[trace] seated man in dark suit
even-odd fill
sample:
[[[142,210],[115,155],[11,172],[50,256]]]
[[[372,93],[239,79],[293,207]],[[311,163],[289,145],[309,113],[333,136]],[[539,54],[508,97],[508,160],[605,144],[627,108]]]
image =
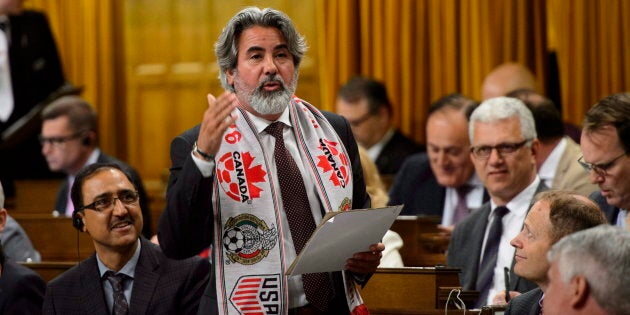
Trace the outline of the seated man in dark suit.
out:
[[[90,235],[94,243],[96,253],[50,282],[47,289],[43,309],[45,314],[82,314],[99,313],[122,314],[196,314],[209,279],[209,262],[199,257],[193,257],[183,260],[172,260],[167,258],[155,244],[140,236],[143,220],[139,205],[137,188],[133,183],[130,175],[126,173],[116,164],[104,164],[96,163],[83,168],[77,175],[71,191],[72,201],[75,207],[72,221],[75,228]]]
[[[1,182],[0,185],[0,242],[4,248],[4,254],[8,260],[16,262],[41,262],[41,257],[39,252],[35,250],[27,234],[15,219],[8,215],[7,211],[4,207],[5,196]]]
[[[429,111],[426,128],[427,142],[427,153],[420,153],[410,156],[404,163],[400,171],[397,175],[390,190],[390,205],[405,204],[401,215],[435,215],[442,216],[441,226],[450,227],[465,218],[471,209],[479,208],[488,198],[483,185],[474,171],[474,166],[470,158],[470,140],[468,134],[468,117],[477,104],[472,100],[460,94],[450,94],[433,103]]]
[[[22,314],[27,315],[41,314],[41,311],[46,284],[42,278],[36,273],[30,269],[13,262],[6,260],[2,244],[0,244],[0,314],[13,314],[18,315]]]
[[[69,197],[70,188],[76,174],[85,166],[95,163],[116,163],[132,175],[132,179],[140,195],[140,202],[144,223],[142,234],[149,239],[152,235],[151,226],[151,214],[147,195],[139,175],[133,168],[124,162],[103,153],[97,146],[98,142],[97,132],[98,132],[97,115],[93,108],[85,101],[77,96],[65,96],[58,99],[46,107],[42,113],[43,122],[41,132],[40,141],[42,146],[41,151],[45,157],[49,167],[52,171],[65,173],[67,177],[60,187],[54,209],[62,215],[71,216],[73,212],[73,207]]]
[[[630,208],[630,161],[630,93],[621,93],[608,96],[600,100],[587,113],[584,120],[581,141],[583,157],[578,160],[588,173],[591,182],[599,185],[600,191],[591,194],[590,198],[594,200],[606,214],[607,218],[611,224],[624,227],[630,228],[628,212]]]
[[[527,315],[525,314],[538,315],[541,311],[542,297],[548,285],[547,273],[549,266],[546,255],[551,246],[565,236],[572,233],[606,223],[606,220],[598,206],[584,196],[566,191],[547,191],[536,195],[536,202],[532,207],[525,220],[523,229],[510,243],[516,249],[514,271],[519,276],[536,283],[539,287],[521,295],[517,292],[510,292],[511,299],[504,314]],[[506,304],[505,292],[501,292],[495,296],[493,304]]]
[[[367,150],[370,157],[376,164],[381,175],[396,175],[405,158],[414,153],[424,151],[425,148],[392,127],[392,107],[384,84],[373,79],[362,77],[354,77],[339,89],[336,105],[336,112],[347,119],[357,142]]]
[[[545,294],[543,309],[544,315],[611,315],[630,314],[630,285],[630,272],[630,234],[626,230],[608,225],[602,225],[574,233],[562,239],[554,245],[548,254],[550,265],[548,274],[549,284]]]
[[[454,227],[447,254],[447,266],[461,268],[460,282],[464,290],[476,290],[480,292],[480,296],[476,303],[477,308],[491,303],[495,294],[504,290],[504,268],[511,268],[514,260],[514,250],[509,243],[520,231],[535,194],[547,188],[537,175],[535,157],[539,145],[532,113],[520,100],[506,97],[497,97],[485,101],[475,109],[470,118],[469,127],[471,142],[471,157],[477,173],[490,195],[490,200]],[[509,291],[526,292],[536,287],[535,283],[522,279],[511,272]]]

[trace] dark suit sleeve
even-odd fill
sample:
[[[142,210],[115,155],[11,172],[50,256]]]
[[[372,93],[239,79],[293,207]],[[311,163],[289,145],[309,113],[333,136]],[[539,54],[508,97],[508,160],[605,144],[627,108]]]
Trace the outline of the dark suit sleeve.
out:
[[[178,308],[178,312],[181,314],[196,314],[199,308],[202,297],[210,279],[210,265],[207,260],[199,258],[195,258],[187,278],[183,286],[183,292],[186,292],[181,298],[181,302]]]
[[[4,310],[4,314],[28,315],[35,314],[41,314],[46,285],[42,278],[33,273],[31,273],[22,275],[15,283],[12,288],[6,288],[12,292],[9,295],[13,297],[8,301]]]
[[[171,157],[172,163],[167,191],[167,205],[160,218],[158,230],[158,235],[161,248],[168,257],[179,259],[189,257],[197,254],[210,245],[212,240],[213,220],[212,190],[213,176],[204,178],[191,156],[192,147],[198,133],[198,127],[195,127],[196,132],[190,131],[174,139],[171,144]]]

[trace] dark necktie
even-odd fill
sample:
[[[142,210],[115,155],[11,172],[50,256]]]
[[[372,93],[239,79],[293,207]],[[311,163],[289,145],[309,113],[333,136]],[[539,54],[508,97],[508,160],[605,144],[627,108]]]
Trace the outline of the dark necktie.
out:
[[[488,292],[492,285],[493,281],[493,275],[497,260],[498,250],[503,229],[502,224],[502,219],[510,210],[504,206],[500,206],[494,209],[494,218],[489,230],[485,244],[485,247],[482,259],[480,265],[476,285],[476,290],[480,291],[480,296],[477,302],[478,307],[485,305],[488,297]]]
[[[111,285],[113,289],[113,308],[112,315],[127,315],[129,307],[126,299],[124,293],[123,286],[123,282],[127,276],[123,274],[116,274],[111,270],[106,272],[104,276]]]
[[[282,200],[287,218],[291,234],[296,252],[299,253],[316,227],[311,210],[302,176],[297,165],[284,145],[283,134],[284,124],[281,122],[275,122],[266,127],[266,132],[275,138],[274,157],[277,170],[277,176],[280,187]],[[302,274],[304,289],[308,302],[323,312],[327,311],[331,295],[331,288],[330,281],[326,273]]]
[[[467,202],[466,197],[468,193],[473,188],[469,185],[465,184],[456,188],[457,198],[457,202],[454,213],[452,223],[454,225],[458,223],[462,220],[467,217],[470,212]]]

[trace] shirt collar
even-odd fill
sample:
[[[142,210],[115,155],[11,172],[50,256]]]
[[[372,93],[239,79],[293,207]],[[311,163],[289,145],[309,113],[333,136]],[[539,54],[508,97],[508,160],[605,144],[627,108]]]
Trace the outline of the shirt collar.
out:
[[[258,134],[262,133],[266,128],[268,126],[273,122],[249,113],[249,112],[245,111],[245,113],[250,119],[253,123],[255,127]],[[288,126],[292,126],[289,115],[289,110],[288,105],[276,121],[278,121],[282,122]]]
[[[541,180],[537,175],[531,184],[523,190],[513,198],[505,205],[510,211],[510,212],[520,216],[525,214],[528,211],[533,199],[534,195]],[[491,200],[491,209],[494,210],[498,205]],[[489,214],[492,215],[493,211]]]
[[[562,138],[542,164],[538,172],[539,176],[544,180],[553,181],[554,177],[562,156],[567,146],[567,142],[566,138]]]
[[[135,274],[135,270],[139,257],[141,249],[141,242],[138,238],[136,250],[131,258],[118,272],[114,271],[116,273],[121,273],[133,279]],[[112,270],[106,267],[99,257],[98,253],[96,254],[97,262],[101,278],[104,276],[105,272]]]

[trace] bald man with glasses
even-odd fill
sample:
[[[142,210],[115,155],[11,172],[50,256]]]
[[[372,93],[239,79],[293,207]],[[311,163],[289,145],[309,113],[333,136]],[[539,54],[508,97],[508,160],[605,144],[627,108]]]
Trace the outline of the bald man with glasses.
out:
[[[587,113],[584,120],[581,141],[583,155],[578,161],[586,170],[591,182],[598,185],[600,190],[590,195],[590,198],[596,202],[604,212],[608,220],[611,224],[628,228],[630,227],[628,212],[630,208],[630,162],[629,154],[630,150],[630,93],[620,93],[605,97],[596,103]]]
[[[474,306],[479,307],[492,303],[493,297],[498,293],[506,290],[510,291],[525,292],[535,288],[536,284],[518,276],[513,271],[515,249],[509,243],[521,230],[524,220],[536,194],[548,189],[537,175],[535,156],[539,147],[533,116],[531,112],[522,101],[512,98],[498,97],[485,100],[472,114],[469,121],[469,133],[471,145],[470,155],[476,172],[490,195],[490,200],[455,226],[447,253],[447,266],[461,268],[460,282],[464,290],[476,290],[480,292],[480,296]],[[504,269],[509,268],[509,287],[505,288]]]

